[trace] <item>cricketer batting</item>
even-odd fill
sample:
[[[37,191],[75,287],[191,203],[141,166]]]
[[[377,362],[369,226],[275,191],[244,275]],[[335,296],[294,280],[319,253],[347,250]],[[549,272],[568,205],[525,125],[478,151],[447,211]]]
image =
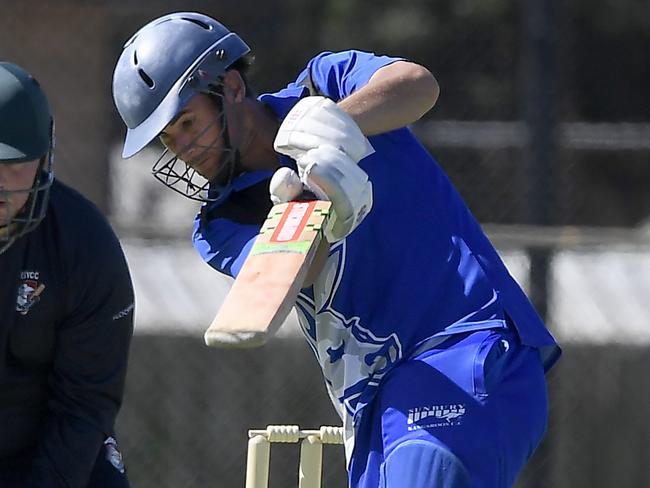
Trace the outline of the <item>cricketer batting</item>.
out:
[[[438,82],[426,68],[405,59],[355,50],[317,53],[288,85],[278,91],[255,96],[246,75],[250,61],[248,44],[217,21],[199,13],[177,12],[145,24],[125,46],[113,74],[114,101],[127,127],[123,156],[130,157],[159,136],[168,149],[153,167],[160,180],[191,197],[205,200],[195,222],[194,245],[205,261],[219,272],[237,276],[273,201],[290,200],[297,179],[319,198],[330,200],[338,222],[325,236],[330,248],[312,284],[304,284],[295,303],[304,335],[320,365],[331,398],[343,421],[350,488],[510,487],[543,436],[548,419],[544,373],[559,356],[559,347],[442,170],[408,128],[434,106],[439,94]],[[205,185],[193,179],[193,172],[204,176]],[[270,179],[280,169],[282,177]]]

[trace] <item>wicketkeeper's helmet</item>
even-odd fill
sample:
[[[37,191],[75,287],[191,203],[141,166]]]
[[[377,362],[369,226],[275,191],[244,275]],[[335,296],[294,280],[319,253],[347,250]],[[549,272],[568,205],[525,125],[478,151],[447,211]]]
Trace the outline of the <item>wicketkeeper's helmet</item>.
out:
[[[17,238],[33,230],[44,217],[46,212],[50,188],[53,180],[52,163],[53,158],[54,132],[53,119],[46,96],[39,84],[32,76],[19,66],[6,62],[0,62],[0,164],[20,164],[28,161],[41,160],[34,182],[30,188],[9,191],[0,185],[0,196],[6,196],[13,192],[30,193],[26,203],[16,215],[5,222],[0,222],[0,253],[4,252]]]

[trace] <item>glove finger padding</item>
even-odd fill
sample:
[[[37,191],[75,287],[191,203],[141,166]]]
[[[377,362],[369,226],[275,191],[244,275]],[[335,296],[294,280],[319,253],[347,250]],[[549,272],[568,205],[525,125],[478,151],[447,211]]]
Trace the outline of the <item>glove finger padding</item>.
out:
[[[304,169],[301,176],[303,184],[319,198],[331,201],[336,217],[334,225],[326,230],[326,236],[329,242],[333,242],[343,239],[348,235],[361,223],[372,207],[372,185],[367,175],[354,161],[341,151],[329,145],[324,145],[306,152],[300,159],[300,163]]]
[[[303,193],[303,185],[298,174],[290,168],[286,167],[280,167],[272,176],[269,186],[270,198],[274,205],[275,204],[284,203],[297,198]]]
[[[356,163],[375,151],[352,117],[331,100],[321,96],[310,96],[300,100],[287,115],[281,125],[274,141],[274,149],[278,152],[289,156],[298,161],[303,154],[322,145],[327,144],[344,152]]]

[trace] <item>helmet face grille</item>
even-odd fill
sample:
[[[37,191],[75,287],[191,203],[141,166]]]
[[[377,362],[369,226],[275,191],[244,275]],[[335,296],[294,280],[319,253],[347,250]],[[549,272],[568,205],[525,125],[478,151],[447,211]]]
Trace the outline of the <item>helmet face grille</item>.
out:
[[[209,182],[176,156],[168,150],[165,150],[157,161],[152,169],[152,173],[156,179],[169,188],[190,199],[198,201],[206,201],[205,196],[208,194]]]
[[[155,162],[152,168],[152,173],[155,178],[169,188],[190,199],[205,202],[218,200],[229,189],[238,167],[238,151],[232,147],[228,136],[227,121],[220,99],[221,96],[221,87],[215,87],[209,92],[215,99],[219,107],[219,116],[210,123],[185,147],[178,149],[178,155],[166,148]],[[212,181],[209,181],[184,162],[182,158],[183,154],[192,147],[200,147],[204,152],[199,154],[199,158],[215,147],[221,143],[221,157],[217,174]],[[213,140],[204,146],[198,146],[197,141],[213,127],[220,122],[220,129]]]
[[[49,200],[49,192],[54,179],[52,168],[52,151],[42,158],[42,162],[38,170],[36,179],[31,189],[25,190],[19,190],[19,192],[29,192],[29,198],[23,207],[14,217],[10,218],[6,221],[0,221],[0,230],[5,231],[0,233],[0,254],[7,250],[15,240],[35,229],[44,218],[46,214]],[[4,197],[3,200],[7,200],[7,196],[13,192],[6,190],[0,190],[0,195]]]

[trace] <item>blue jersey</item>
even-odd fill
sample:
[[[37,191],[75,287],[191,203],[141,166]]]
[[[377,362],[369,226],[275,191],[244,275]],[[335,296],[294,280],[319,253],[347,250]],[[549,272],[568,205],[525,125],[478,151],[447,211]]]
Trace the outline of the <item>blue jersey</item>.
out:
[[[523,344],[539,348],[547,368],[558,358],[559,349],[524,293],[508,272],[502,261],[461,198],[437,163],[406,127],[369,138],[375,152],[359,163],[372,181],[374,205],[371,212],[350,236],[332,246],[327,263],[314,285],[302,291],[297,302],[298,316],[306,337],[320,363],[331,396],[343,415],[353,417],[374,397],[381,378],[400,361],[432,346],[448,335],[472,330],[506,328],[507,316],[515,324]],[[281,121],[300,98],[309,94],[308,85],[337,102],[366,84],[375,71],[398,59],[356,51],[336,53],[325,52],[313,58],[293,82],[279,92],[261,95],[258,99],[271,108]],[[245,189],[263,183],[271,174],[264,172],[244,174],[235,181],[232,191],[217,202],[207,204],[196,224],[194,243],[204,259],[219,271],[236,276],[260,226],[253,221],[235,220],[218,210],[232,198],[245,201]]]

